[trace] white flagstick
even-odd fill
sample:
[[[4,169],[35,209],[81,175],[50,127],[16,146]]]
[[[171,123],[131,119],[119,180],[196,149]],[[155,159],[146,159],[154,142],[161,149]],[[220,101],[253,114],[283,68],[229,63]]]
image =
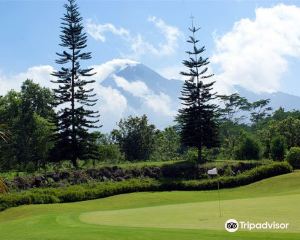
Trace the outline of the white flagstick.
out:
[[[219,209],[219,217],[223,216],[222,215],[221,213],[220,198],[219,183],[219,178],[217,182],[218,190],[218,195]],[[208,175],[218,175],[218,173],[217,168],[214,168],[207,171]]]
[[[217,184],[218,182],[218,193],[219,207],[219,217],[221,217],[222,216],[221,211],[220,201],[220,197],[219,184],[219,178]]]

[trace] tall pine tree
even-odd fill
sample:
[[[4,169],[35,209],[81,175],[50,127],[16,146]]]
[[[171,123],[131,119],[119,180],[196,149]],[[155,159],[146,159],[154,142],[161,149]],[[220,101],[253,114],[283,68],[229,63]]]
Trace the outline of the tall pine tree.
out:
[[[205,47],[198,48],[197,43],[198,45],[199,40],[197,40],[195,35],[200,28],[196,28],[192,22],[192,27],[189,29],[192,35],[188,38],[187,42],[192,45],[191,50],[186,52],[189,56],[188,60],[184,60],[183,65],[189,70],[179,73],[188,79],[184,83],[180,99],[182,102],[183,106],[179,111],[177,119],[180,129],[182,143],[186,146],[190,147],[194,147],[198,149],[198,162],[199,164],[203,162],[202,155],[203,146],[209,148],[216,146],[218,141],[217,124],[216,118],[217,116],[217,106],[211,102],[216,98],[216,93],[212,93],[214,82],[208,79],[214,75],[207,73],[208,69],[207,66],[209,63],[208,58],[202,57]]]
[[[66,11],[62,20],[61,27],[60,44],[65,50],[61,53],[56,54],[60,57],[56,61],[57,64],[63,65],[59,70],[52,73],[58,79],[51,82],[58,83],[58,87],[54,90],[57,105],[60,105],[57,122],[58,126],[58,147],[61,152],[60,158],[65,159],[70,159],[75,167],[77,167],[77,159],[81,159],[90,158],[89,153],[91,146],[91,135],[88,131],[89,128],[94,128],[99,116],[97,112],[89,109],[97,103],[92,88],[88,88],[88,84],[94,83],[94,80],[87,80],[85,79],[92,76],[96,73],[92,73],[93,68],[82,68],[80,64],[82,60],[87,60],[91,58],[91,52],[83,52],[87,45],[87,37],[83,30],[82,17],[81,17],[75,0],[69,0],[64,6]]]

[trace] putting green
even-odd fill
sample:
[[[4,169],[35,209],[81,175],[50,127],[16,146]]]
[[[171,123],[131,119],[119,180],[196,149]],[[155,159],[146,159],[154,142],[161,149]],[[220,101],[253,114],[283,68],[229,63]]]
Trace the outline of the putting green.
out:
[[[219,212],[218,201],[214,201],[195,203],[178,204],[150,207],[119,210],[105,211],[96,211],[80,214],[80,220],[87,223],[103,225],[137,227],[171,228],[182,229],[198,229],[223,230],[225,221],[232,218],[239,221],[262,222],[270,222],[290,223],[288,229],[279,231],[300,232],[300,208],[297,207],[300,201],[300,194],[295,195],[289,195],[289,197],[281,196],[244,199],[227,200],[221,201],[221,218]]]
[[[230,239],[239,240],[300,240],[300,210],[299,206],[300,198],[300,171],[292,173],[271,178],[247,186],[230,189],[222,189],[220,193],[221,201],[222,217],[219,217],[218,206],[218,191],[196,191],[150,192],[125,194],[96,200],[64,204],[32,205],[8,209],[0,213],[0,240],[90,240],[193,240],[226,240]],[[229,218],[234,218],[241,221],[263,222],[267,221],[286,222],[290,223],[288,230],[260,231],[238,231],[234,233],[229,233],[224,230],[224,222]]]

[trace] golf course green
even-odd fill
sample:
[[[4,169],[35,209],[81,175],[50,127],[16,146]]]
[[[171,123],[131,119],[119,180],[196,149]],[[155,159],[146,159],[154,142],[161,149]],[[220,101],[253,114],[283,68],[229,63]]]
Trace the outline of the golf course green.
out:
[[[220,190],[221,217],[219,213],[218,191],[189,191],[151,192],[124,194],[96,200],[72,203],[23,206],[6,210],[0,213],[0,226],[1,240],[15,240],[20,239],[24,240],[51,239],[77,240],[90,239],[120,240],[151,239],[163,240],[176,239],[180,240],[207,239],[281,239],[300,239],[300,170],[292,173],[271,178],[242,187]],[[260,222],[280,222],[289,223],[288,230],[239,230],[234,233],[228,233],[224,228],[225,221],[231,218],[241,221]]]

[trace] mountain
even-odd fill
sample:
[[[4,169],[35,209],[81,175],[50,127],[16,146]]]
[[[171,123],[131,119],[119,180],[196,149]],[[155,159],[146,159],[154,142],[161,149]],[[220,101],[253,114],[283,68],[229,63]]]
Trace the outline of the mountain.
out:
[[[270,103],[269,105],[275,110],[279,108],[279,107],[283,107],[286,110],[292,110],[297,109],[295,110],[300,110],[300,97],[282,92],[266,93],[255,93],[248,90],[239,86],[234,87],[240,95],[246,98],[251,102],[261,99],[270,99]]]
[[[181,89],[184,81],[173,79],[167,79],[145,65],[140,63],[138,64],[129,64],[112,72],[108,77],[101,82],[102,87],[114,91],[114,96],[126,100],[126,107],[124,106],[120,111],[123,113],[116,114],[117,108],[107,108],[112,112],[107,112],[102,115],[104,118],[104,130],[110,131],[112,128],[116,127],[115,123],[119,121],[121,117],[125,117],[129,115],[139,115],[146,114],[149,118],[150,122],[154,123],[158,128],[163,128],[174,123],[174,119],[180,106],[180,102],[179,98]],[[251,102],[256,100],[269,98],[271,100],[270,105],[274,110],[283,107],[287,110],[300,109],[300,97],[281,92],[269,93],[255,93],[236,85],[235,88],[240,95],[247,98]],[[103,104],[109,105],[110,101]]]
[[[138,64],[134,65],[128,65],[127,67],[113,73],[106,79],[102,83],[103,86],[107,87],[109,86],[120,91],[126,98],[130,106],[134,106],[134,108],[140,108],[143,104],[143,97],[140,95],[153,95],[158,96],[162,94],[169,96],[172,101],[171,105],[179,105],[179,100],[178,98],[182,87],[183,81],[178,80],[174,79],[170,80],[161,76],[161,75],[156,72],[143,64]],[[140,87],[145,91],[141,94],[138,89],[134,89],[135,84],[138,88],[138,83],[140,83]],[[115,77],[121,77],[129,83],[118,81]]]

